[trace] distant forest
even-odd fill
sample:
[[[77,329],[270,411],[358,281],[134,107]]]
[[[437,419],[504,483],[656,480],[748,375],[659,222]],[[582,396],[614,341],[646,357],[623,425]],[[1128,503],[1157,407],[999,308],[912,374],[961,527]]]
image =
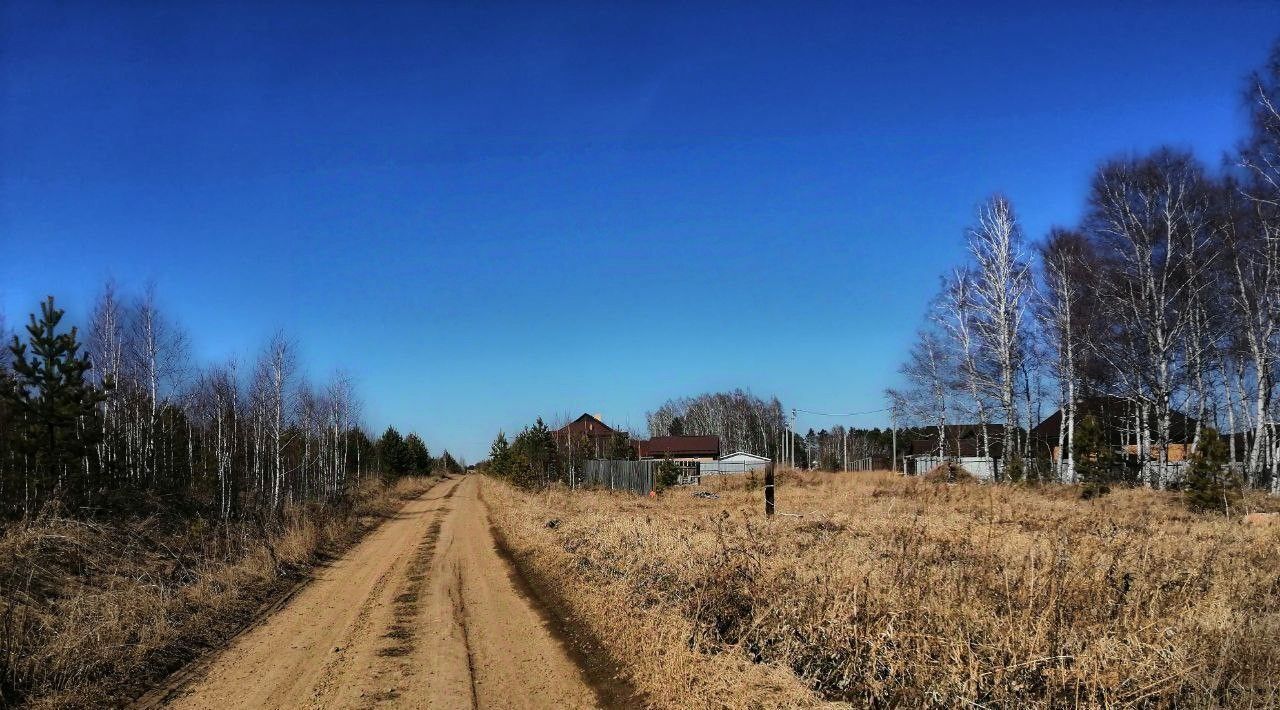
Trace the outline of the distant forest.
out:
[[[460,471],[463,466],[446,452],[435,460],[418,434],[403,436],[392,427],[374,442],[360,424],[360,404],[349,375],[338,371],[317,384],[301,375],[296,345],[281,332],[271,337],[251,363],[228,361],[200,365],[192,361],[186,332],[160,309],[153,289],[130,297],[109,282],[100,294],[83,329],[70,325],[52,297],[40,304],[23,329],[0,348],[0,513],[12,519],[55,507],[63,514],[91,516],[162,509],[225,520],[249,516],[270,518],[288,505],[341,502],[365,479],[427,472],[437,466]]]

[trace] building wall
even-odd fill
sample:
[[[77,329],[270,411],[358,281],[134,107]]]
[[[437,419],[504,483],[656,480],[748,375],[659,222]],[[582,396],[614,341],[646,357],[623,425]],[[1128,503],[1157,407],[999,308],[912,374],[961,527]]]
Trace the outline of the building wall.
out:
[[[1179,443],[1170,443],[1168,449],[1168,461],[1172,463],[1182,462],[1188,459],[1190,445]],[[1138,453],[1138,445],[1128,445],[1121,447],[1123,455],[1134,456]],[[1153,445],[1149,450],[1149,460],[1159,461],[1159,449]],[[1054,446],[1051,453],[1052,459],[1056,461],[1062,461],[1060,447]]]

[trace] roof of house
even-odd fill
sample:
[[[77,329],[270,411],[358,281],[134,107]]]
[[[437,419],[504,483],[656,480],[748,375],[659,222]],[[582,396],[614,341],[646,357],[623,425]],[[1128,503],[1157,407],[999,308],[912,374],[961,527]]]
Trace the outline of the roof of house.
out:
[[[960,424],[947,424],[943,427],[944,438],[950,441],[973,439],[978,439],[982,433],[982,425],[975,423],[964,423]],[[996,422],[989,422],[985,425],[987,435],[991,441],[998,441],[1003,435],[1004,423]],[[937,442],[937,428],[933,426],[920,427],[920,434],[918,438]],[[1015,436],[1022,436],[1026,432],[1022,427],[1014,426]]]
[[[579,418],[552,433],[559,436],[563,435],[601,437],[612,435],[615,431],[596,416],[584,413]]]
[[[720,453],[720,442],[718,436],[710,435],[706,436],[658,436],[646,441],[636,441],[638,454],[642,458],[655,458],[667,456],[676,457],[718,457]]]
[[[1126,429],[1130,427],[1132,408],[1137,404],[1134,400],[1113,396],[1083,397],[1077,404],[1077,426],[1081,416],[1094,415],[1107,434]],[[1194,438],[1197,421],[1177,410],[1170,410],[1170,443],[1190,443]],[[1032,428],[1032,436],[1047,441],[1056,441],[1062,424],[1062,410],[1060,409]],[[1153,434],[1157,423],[1152,415],[1148,420],[1148,425]]]
[[[948,455],[965,457],[978,455],[981,448],[982,425],[975,423],[945,424],[943,447]],[[939,447],[936,427],[922,428],[922,434],[909,441],[909,448],[913,455],[935,455]],[[1004,424],[996,422],[986,423],[988,451],[992,456],[1001,457],[1003,450]],[[1014,427],[1014,439],[1021,441],[1025,436],[1025,430],[1021,427]]]
[[[742,451],[738,451],[720,457],[719,460],[724,461],[736,458],[741,459],[749,459],[761,462],[767,462],[771,459],[765,457]]]

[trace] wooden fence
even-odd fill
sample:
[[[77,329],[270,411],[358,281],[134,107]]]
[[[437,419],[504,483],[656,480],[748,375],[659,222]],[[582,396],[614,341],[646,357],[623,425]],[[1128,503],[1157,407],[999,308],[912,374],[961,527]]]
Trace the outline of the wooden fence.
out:
[[[645,496],[655,488],[661,460],[653,459],[636,461],[626,460],[589,460],[584,462],[581,471],[575,476],[574,487],[596,487],[614,490],[628,490]],[[700,473],[698,461],[675,461],[678,471],[677,485],[698,485],[700,481]]]
[[[655,487],[659,461],[653,460],[630,461],[626,460],[589,460],[583,463],[582,469],[574,483],[575,486],[604,488],[612,490],[627,490],[643,495],[648,495]]]
[[[892,465],[890,458],[881,456],[873,456],[850,460],[848,463],[848,471],[859,472],[863,471],[884,470],[889,470]]]

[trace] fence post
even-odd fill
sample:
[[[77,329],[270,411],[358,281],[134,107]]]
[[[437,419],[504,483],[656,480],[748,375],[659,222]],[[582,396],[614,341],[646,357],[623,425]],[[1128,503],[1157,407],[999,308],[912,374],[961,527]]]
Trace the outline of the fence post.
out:
[[[775,483],[774,466],[772,462],[766,467],[764,492],[765,494],[765,512],[766,516],[770,516],[774,515],[775,509]]]

